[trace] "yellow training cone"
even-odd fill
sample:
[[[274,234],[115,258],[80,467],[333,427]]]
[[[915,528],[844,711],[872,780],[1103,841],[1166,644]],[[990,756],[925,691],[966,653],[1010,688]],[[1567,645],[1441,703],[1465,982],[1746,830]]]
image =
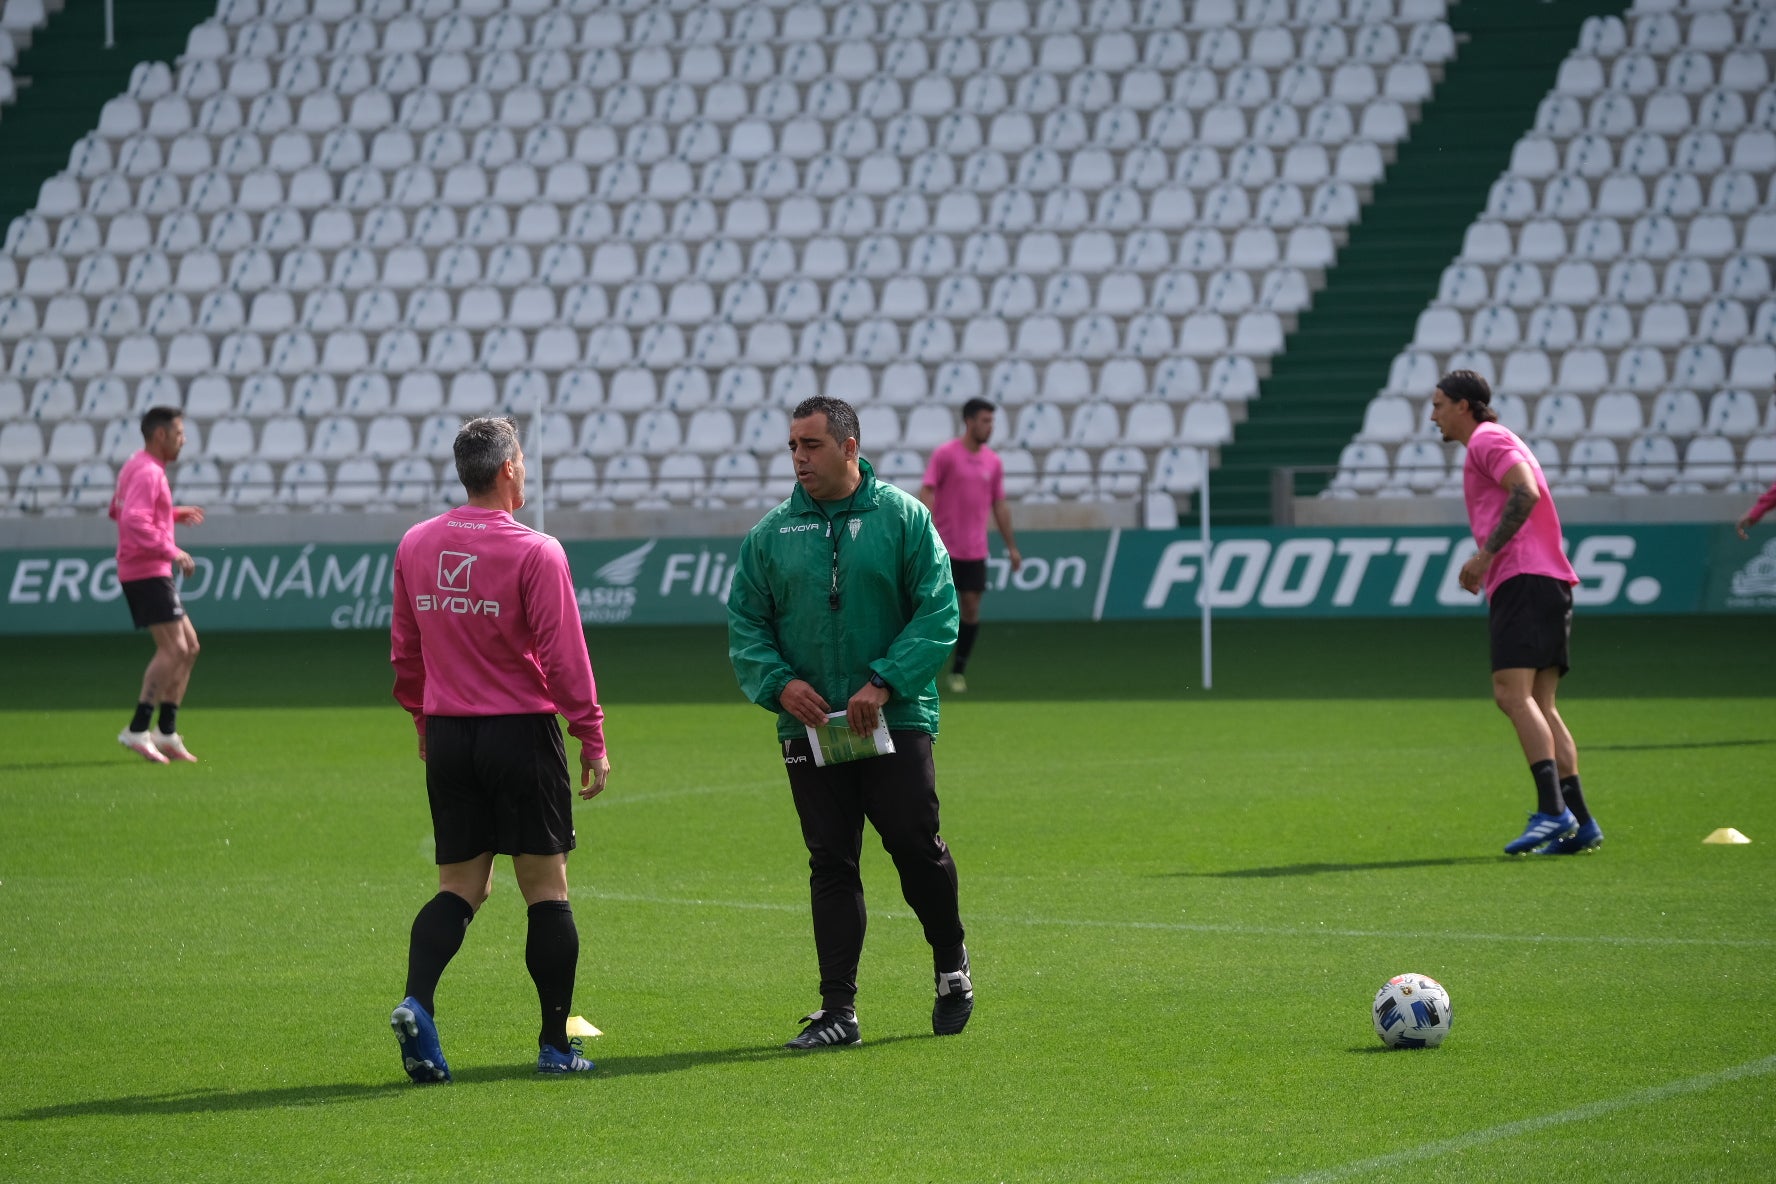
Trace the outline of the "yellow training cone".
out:
[[[1752,843],[1750,839],[1735,828],[1727,827],[1717,829],[1702,840],[1705,844],[1730,845],[1740,845]]]
[[[600,1030],[591,1024],[582,1016],[570,1016],[566,1023],[566,1032],[569,1037],[597,1037],[603,1034]]]

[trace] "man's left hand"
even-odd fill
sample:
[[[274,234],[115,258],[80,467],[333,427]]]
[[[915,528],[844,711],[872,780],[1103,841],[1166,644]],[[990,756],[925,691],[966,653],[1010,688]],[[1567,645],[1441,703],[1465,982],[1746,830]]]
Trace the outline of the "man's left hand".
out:
[[[204,520],[204,513],[201,507],[193,506],[175,506],[174,511],[174,519],[177,524],[184,525],[200,525]]]
[[[1464,563],[1459,574],[1459,583],[1462,588],[1471,593],[1478,593],[1481,589],[1484,577],[1494,557],[1491,553],[1483,549],[1478,551]]]
[[[850,730],[859,735],[866,735],[876,729],[881,708],[890,698],[890,690],[867,683],[849,699],[847,707],[847,722]]]
[[[1021,553],[1016,546],[1007,546],[1007,552],[1010,565],[1012,571],[1016,572],[1021,569],[1022,561]]]
[[[608,755],[590,756],[583,741],[580,755],[581,773],[581,787],[578,795],[584,800],[591,800],[604,790],[611,768]]]

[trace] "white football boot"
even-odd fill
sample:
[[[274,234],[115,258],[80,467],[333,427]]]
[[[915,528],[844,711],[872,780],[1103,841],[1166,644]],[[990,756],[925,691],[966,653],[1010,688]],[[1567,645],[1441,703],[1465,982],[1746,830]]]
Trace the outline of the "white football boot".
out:
[[[187,750],[179,734],[155,731],[150,738],[165,760],[196,763],[198,759]]]
[[[135,752],[151,763],[168,763],[168,759],[158,748],[148,732],[134,732],[126,729],[118,734],[118,743]]]

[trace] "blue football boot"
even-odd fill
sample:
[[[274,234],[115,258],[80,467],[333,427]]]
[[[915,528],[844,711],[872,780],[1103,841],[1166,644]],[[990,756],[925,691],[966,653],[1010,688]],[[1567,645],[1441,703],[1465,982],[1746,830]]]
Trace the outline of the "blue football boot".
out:
[[[1580,826],[1576,832],[1569,836],[1551,841],[1541,848],[1537,853],[1544,855],[1573,855],[1586,853],[1598,849],[1602,844],[1604,836],[1600,826],[1594,818]]]
[[[573,1037],[568,1040],[569,1051],[564,1052],[545,1042],[540,1043],[536,1070],[540,1074],[567,1074],[585,1072],[595,1069],[595,1064],[582,1056],[583,1046],[581,1038]]]
[[[1560,814],[1532,813],[1522,834],[1504,846],[1504,853],[1511,855],[1524,854],[1548,842],[1565,838],[1577,832],[1578,826],[1576,818],[1569,809],[1563,809]]]
[[[414,997],[406,997],[392,1012],[390,1022],[401,1048],[403,1067],[415,1084],[449,1083],[453,1080],[441,1049],[436,1026],[430,1013]]]

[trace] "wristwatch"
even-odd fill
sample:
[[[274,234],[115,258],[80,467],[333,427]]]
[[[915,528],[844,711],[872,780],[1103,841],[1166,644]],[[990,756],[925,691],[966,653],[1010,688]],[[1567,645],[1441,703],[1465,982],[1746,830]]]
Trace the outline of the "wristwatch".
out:
[[[877,672],[873,672],[868,680],[870,685],[880,689],[892,691],[887,681]]]

